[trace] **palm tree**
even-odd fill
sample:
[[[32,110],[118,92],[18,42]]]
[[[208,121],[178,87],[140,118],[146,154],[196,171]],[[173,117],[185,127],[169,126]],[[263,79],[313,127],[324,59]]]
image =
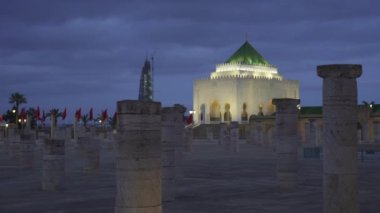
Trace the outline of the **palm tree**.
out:
[[[16,124],[18,120],[19,105],[26,103],[27,103],[27,100],[24,95],[18,92],[15,92],[14,94],[13,92],[9,98],[9,102],[10,104],[14,104],[16,108],[16,114],[15,112],[16,116],[15,116],[16,118]]]
[[[86,114],[82,116],[81,119],[85,127],[87,127],[87,123],[89,120],[89,116],[90,115]]]
[[[376,111],[375,108],[375,103],[376,102],[372,101],[369,103],[365,101],[362,101],[362,102],[364,105],[365,106],[370,108],[371,110],[371,112],[375,112]]]
[[[46,117],[50,117],[50,119],[54,119],[53,122],[53,124],[52,124],[54,128],[57,127],[57,123],[58,117],[61,117],[62,115],[62,113],[58,111],[60,110],[56,108],[52,108],[50,111],[50,113],[47,113]]]

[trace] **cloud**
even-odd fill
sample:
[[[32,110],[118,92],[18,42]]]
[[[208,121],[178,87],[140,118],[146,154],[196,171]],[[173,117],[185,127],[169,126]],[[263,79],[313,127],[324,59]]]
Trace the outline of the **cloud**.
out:
[[[352,0],[346,1],[331,0],[315,1],[288,0],[254,1],[249,0],[235,1],[148,1],[144,0],[86,1],[69,0],[65,1],[45,0],[36,1],[2,0],[0,10],[0,82],[3,88],[0,92],[0,112],[8,108],[7,99],[10,93],[17,91],[24,92],[29,98],[31,104],[69,106],[75,107],[82,106],[114,107],[116,100],[137,97],[139,76],[145,58],[154,56],[157,98],[165,104],[182,103],[191,107],[192,99],[192,80],[207,77],[215,68],[215,64],[224,62],[245,40],[245,35],[260,53],[270,62],[278,67],[281,73],[287,78],[300,80],[303,103],[320,104],[319,91],[321,89],[320,80],[315,73],[315,68],[318,64],[337,63],[362,63],[365,70],[359,85],[367,89],[378,83],[379,76],[377,69],[380,53],[379,30],[380,18],[377,9],[380,4],[376,0],[356,1]],[[375,96],[373,91],[366,89],[365,93],[360,93],[363,98]]]

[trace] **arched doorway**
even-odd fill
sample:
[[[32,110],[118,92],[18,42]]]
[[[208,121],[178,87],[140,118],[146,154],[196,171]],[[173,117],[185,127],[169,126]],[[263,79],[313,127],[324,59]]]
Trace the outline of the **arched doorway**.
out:
[[[201,123],[205,123],[205,118],[206,108],[205,104],[202,104],[200,108],[200,112],[199,117],[200,115],[200,121]]]
[[[246,103],[245,103],[243,103],[241,117],[241,121],[246,122],[248,121],[247,105]]]
[[[213,101],[210,107],[210,121],[212,122],[219,121],[220,123],[221,119],[221,112],[220,105],[218,101]]]
[[[228,102],[226,105],[225,103],[225,107],[224,120],[226,122],[230,122],[231,120],[231,118],[230,105]]]

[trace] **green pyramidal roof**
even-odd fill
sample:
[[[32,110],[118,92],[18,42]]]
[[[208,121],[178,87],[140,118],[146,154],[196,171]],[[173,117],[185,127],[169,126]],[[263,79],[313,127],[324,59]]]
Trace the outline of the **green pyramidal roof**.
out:
[[[227,63],[237,63],[241,64],[258,65],[270,65],[268,61],[267,62],[247,40],[226,62]]]

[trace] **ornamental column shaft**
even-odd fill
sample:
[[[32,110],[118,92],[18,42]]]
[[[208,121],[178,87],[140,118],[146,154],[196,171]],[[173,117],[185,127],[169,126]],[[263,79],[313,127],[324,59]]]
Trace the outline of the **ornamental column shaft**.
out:
[[[275,126],[276,130],[276,141],[277,163],[277,178],[280,189],[292,189],[296,188],[297,176],[297,125],[298,111],[297,106],[301,101],[298,99],[282,98],[280,99],[273,99],[272,102],[276,107],[276,122]]]
[[[359,213],[358,192],[357,169],[357,146],[356,133],[358,118],[357,93],[357,86],[356,79],[361,75],[362,71],[361,65],[322,65],[317,67],[317,73],[323,80],[323,176],[324,208],[324,213]]]
[[[116,163],[116,200],[115,213],[162,213],[161,186],[161,103],[158,102],[146,101],[124,100],[117,102],[117,108],[118,122],[117,127],[118,135],[117,143],[118,141]]]

